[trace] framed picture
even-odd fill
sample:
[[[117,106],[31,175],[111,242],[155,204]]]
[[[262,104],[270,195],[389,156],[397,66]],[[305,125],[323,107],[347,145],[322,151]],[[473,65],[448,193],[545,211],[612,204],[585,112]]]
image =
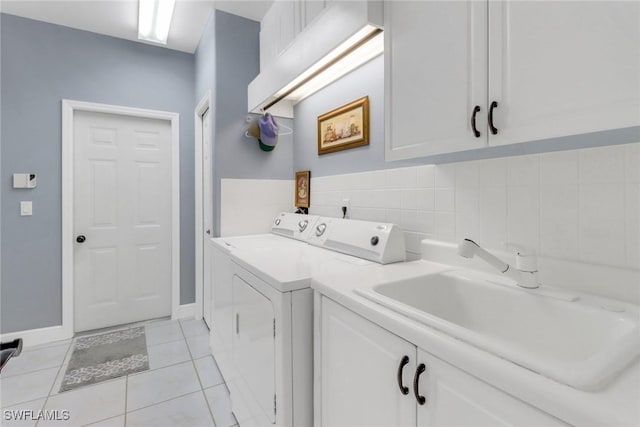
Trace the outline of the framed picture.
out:
[[[302,208],[310,208],[310,171],[300,171],[295,173],[295,206]]]
[[[348,149],[369,144],[369,99],[368,96],[352,102],[322,115],[318,117],[318,154],[320,155]]]

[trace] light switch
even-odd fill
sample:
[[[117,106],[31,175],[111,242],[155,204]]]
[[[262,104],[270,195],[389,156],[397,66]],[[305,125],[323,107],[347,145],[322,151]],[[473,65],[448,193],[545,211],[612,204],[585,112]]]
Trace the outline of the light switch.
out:
[[[31,216],[32,214],[32,201],[21,201],[20,204],[20,215],[23,216]]]

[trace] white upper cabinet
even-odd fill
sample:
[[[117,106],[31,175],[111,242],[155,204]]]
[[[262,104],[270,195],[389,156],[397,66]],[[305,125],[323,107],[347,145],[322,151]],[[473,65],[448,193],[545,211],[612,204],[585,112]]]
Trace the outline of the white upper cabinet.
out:
[[[396,160],[480,148],[486,145],[501,145],[638,125],[640,120],[640,2],[602,1],[506,1],[433,2],[385,1],[386,160]],[[475,110],[475,131],[472,123]]]
[[[299,12],[297,2],[290,0],[276,0],[261,21],[260,44],[260,59],[261,69],[265,68],[274,61],[288,46],[293,40],[295,36],[299,31]]]
[[[489,3],[489,102],[496,101],[498,105],[494,112],[494,123],[499,133],[490,137],[490,145],[505,144],[632,126],[640,124],[640,2],[599,1],[509,1],[493,2]]]
[[[385,80],[387,160],[395,160],[486,147],[486,127],[487,31],[486,4],[473,1],[388,1],[384,3],[385,41]],[[477,138],[471,130],[471,113],[477,105],[481,109],[476,115],[476,127],[482,132]]]

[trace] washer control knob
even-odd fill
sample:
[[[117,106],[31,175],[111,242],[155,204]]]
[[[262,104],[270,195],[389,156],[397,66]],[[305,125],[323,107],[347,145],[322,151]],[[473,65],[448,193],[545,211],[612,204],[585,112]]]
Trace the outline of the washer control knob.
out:
[[[319,237],[322,236],[326,229],[326,224],[324,223],[320,224],[316,227],[315,235]]]
[[[279,218],[275,220],[275,224],[276,226],[280,225],[281,221]]]
[[[379,242],[379,237],[377,236],[372,236],[370,240],[371,245],[376,246]]]
[[[308,223],[308,220],[303,220],[298,223],[299,229],[300,232],[304,231],[307,227]]]

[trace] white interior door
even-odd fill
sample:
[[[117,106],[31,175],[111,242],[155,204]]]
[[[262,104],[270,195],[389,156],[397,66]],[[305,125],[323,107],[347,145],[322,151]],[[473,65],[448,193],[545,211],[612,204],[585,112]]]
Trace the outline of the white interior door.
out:
[[[211,250],[207,240],[213,237],[213,208],[212,195],[213,187],[212,164],[212,155],[210,110],[208,109],[201,115],[202,125],[202,214],[203,225],[202,229],[204,233],[202,237],[203,241],[203,270],[204,274],[203,281],[203,318],[208,327],[212,328],[212,273]]]
[[[74,233],[75,237],[74,276],[74,305],[75,331],[83,331],[169,315],[171,309],[171,121],[111,114],[77,111],[74,116]]]

